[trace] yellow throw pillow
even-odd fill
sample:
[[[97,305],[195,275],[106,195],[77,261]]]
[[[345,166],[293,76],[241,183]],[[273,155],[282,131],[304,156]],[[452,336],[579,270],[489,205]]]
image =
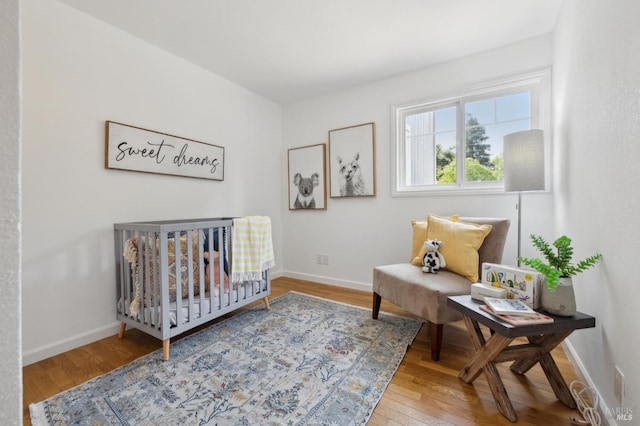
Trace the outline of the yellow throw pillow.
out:
[[[420,256],[420,252],[424,245],[426,239],[427,231],[427,221],[417,221],[413,220],[415,221],[411,221],[412,229],[412,247],[411,262],[409,263],[419,266],[422,264],[422,259]]]
[[[417,266],[422,266],[422,260],[424,256],[425,252],[424,244],[427,238],[427,221],[415,221],[415,220],[411,222],[412,228],[412,250],[411,259],[410,263]],[[453,221],[458,221],[459,217],[458,215],[453,215],[448,218]]]
[[[491,225],[481,225],[455,221],[430,214],[427,220],[427,239],[439,240],[445,242],[439,249],[446,262],[446,269],[456,273],[465,277],[470,281],[474,283],[478,281],[478,270],[479,258],[478,251],[484,240],[491,230]]]

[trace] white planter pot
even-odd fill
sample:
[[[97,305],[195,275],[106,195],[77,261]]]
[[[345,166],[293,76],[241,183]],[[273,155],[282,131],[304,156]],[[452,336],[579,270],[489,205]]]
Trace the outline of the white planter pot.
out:
[[[541,299],[541,307],[547,312],[555,315],[564,316],[573,316],[576,312],[576,307],[575,296],[571,277],[560,277],[555,291],[550,291],[545,284],[542,286]]]

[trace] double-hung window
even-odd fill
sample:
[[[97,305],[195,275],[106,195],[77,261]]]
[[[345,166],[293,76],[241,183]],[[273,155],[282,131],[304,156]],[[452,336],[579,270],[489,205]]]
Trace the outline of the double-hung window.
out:
[[[434,193],[487,192],[498,192],[503,190],[503,136],[509,133],[536,128],[548,133],[550,117],[550,72],[546,70],[516,77],[474,88],[456,94],[394,107],[395,129],[395,174],[394,195]]]

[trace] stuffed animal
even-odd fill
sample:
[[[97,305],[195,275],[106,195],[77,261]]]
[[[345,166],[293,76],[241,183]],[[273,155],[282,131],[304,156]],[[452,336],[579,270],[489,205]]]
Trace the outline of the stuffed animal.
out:
[[[424,244],[426,249],[426,252],[424,256],[422,262],[423,266],[422,271],[428,273],[438,273],[440,269],[446,267],[446,263],[444,258],[438,249],[445,243],[443,241],[435,240],[426,240]]]

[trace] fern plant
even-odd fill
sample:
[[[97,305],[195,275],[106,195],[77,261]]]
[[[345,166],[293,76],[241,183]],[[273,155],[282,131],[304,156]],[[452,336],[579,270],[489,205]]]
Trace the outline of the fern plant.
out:
[[[518,260],[524,264],[531,267],[537,271],[542,273],[546,278],[546,285],[551,291],[555,291],[560,277],[571,277],[592,267],[603,257],[600,253],[589,257],[574,264],[571,263],[573,253],[573,249],[571,245],[571,239],[566,236],[562,236],[556,239],[553,243],[553,247],[545,240],[540,236],[531,234],[531,239],[533,244],[541,253],[548,263],[544,263],[540,258],[527,258],[519,257]]]

